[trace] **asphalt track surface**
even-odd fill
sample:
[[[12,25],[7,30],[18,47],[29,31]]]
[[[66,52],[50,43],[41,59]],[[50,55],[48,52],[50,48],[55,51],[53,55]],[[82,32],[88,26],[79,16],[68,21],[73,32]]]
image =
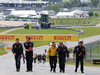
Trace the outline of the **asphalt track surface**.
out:
[[[73,65],[66,65],[66,69],[65,73],[60,73],[59,71],[59,67],[58,63],[57,66],[56,73],[50,72],[49,63],[48,62],[44,64],[40,63],[41,64],[33,64],[33,72],[26,72],[26,64],[23,64],[23,62],[21,59],[21,71],[20,72],[16,72],[15,64],[14,57],[12,53],[9,53],[9,54],[2,56],[0,56],[0,75],[52,75],[50,74],[55,75],[100,75],[100,67],[85,67],[84,73],[85,72],[84,74],[81,74],[80,69],[81,68],[79,68],[77,73],[74,72],[75,66]]]

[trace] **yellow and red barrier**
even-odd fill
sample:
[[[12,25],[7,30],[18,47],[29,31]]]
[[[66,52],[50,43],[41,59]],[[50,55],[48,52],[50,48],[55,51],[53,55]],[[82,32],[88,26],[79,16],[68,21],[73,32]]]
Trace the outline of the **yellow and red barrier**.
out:
[[[26,41],[26,38],[29,37],[31,38],[31,41],[79,41],[79,35],[0,35],[0,41],[15,41],[17,37],[18,39],[19,37],[20,41]]]

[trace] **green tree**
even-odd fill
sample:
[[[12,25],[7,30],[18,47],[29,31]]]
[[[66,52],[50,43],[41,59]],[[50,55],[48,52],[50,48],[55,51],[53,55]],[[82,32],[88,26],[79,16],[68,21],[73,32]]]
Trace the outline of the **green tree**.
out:
[[[100,7],[100,0],[99,1],[98,7]]]
[[[93,16],[93,12],[91,11],[88,13],[90,17]]]
[[[61,3],[56,3],[58,4],[51,5],[50,3],[46,9],[47,10],[54,10],[55,12],[59,12],[61,7],[62,7]]]
[[[99,0],[91,0],[91,5],[94,6],[98,6]]]
[[[72,7],[71,2],[64,2],[63,4],[63,8],[68,8]]]
[[[95,17],[98,17],[99,16],[98,13],[95,13]]]

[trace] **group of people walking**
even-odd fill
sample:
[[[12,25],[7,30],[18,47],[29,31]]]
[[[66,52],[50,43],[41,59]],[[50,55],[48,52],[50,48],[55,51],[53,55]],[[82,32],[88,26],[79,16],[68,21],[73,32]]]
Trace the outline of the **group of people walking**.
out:
[[[49,49],[47,53],[47,57],[49,58],[50,66],[51,70],[50,68],[51,73],[52,71],[55,72],[56,72],[57,56],[59,59],[59,65],[60,73],[63,72],[64,74],[65,70],[65,63],[66,57],[68,61],[69,59],[69,53],[70,53],[67,48],[63,43],[64,42],[59,42],[59,46],[57,48],[54,41],[53,43],[52,41],[52,45]],[[85,47],[83,45],[83,41],[80,41],[78,46],[76,46],[73,52],[73,58],[75,61],[75,55],[76,57],[76,66],[75,71],[76,73],[79,65],[79,61],[81,64],[81,73],[84,73],[83,61],[84,57],[86,60],[86,56]]]
[[[60,72],[63,72],[64,74],[65,70],[65,65],[66,55],[67,57],[67,61],[69,57],[69,50],[68,52],[67,47],[62,43],[64,42],[60,42],[59,44],[59,47],[58,48],[54,45],[56,45],[55,42],[52,42],[52,45],[49,49],[47,55],[50,60],[50,69],[51,67],[50,71],[56,72],[57,56],[58,53],[59,63]]]
[[[44,64],[46,61],[46,55],[45,54],[41,55],[41,54],[36,55],[38,54],[34,54],[33,59],[34,57],[34,62],[35,64],[38,60],[38,64],[42,62]]]
[[[33,64],[32,66],[33,60],[33,46],[34,48],[33,42],[30,41],[30,37],[26,37],[28,38],[25,40],[28,40],[24,43],[24,47],[23,48],[21,43],[19,43],[19,39],[17,38],[15,43],[14,43],[12,47],[12,51],[15,57],[16,65],[16,71],[19,72],[20,70],[20,65],[21,55],[23,57],[24,56],[23,51],[24,49],[25,51],[26,58],[25,56],[26,60],[27,71],[25,72],[30,72],[28,71],[32,72]]]
[[[33,65],[32,62],[33,64],[33,60],[34,58],[34,63],[36,63],[37,59],[39,64],[42,60],[44,64],[46,61],[46,56],[44,53],[43,55],[39,54],[37,55],[36,53],[33,57],[33,53],[34,47],[33,42],[30,41],[30,37],[27,37],[26,41],[27,40],[24,44],[24,48],[20,42],[19,44],[19,39],[17,38],[15,43],[14,43],[12,47],[12,51],[14,55],[16,63],[16,71],[19,72],[20,70],[20,63],[21,57],[25,57],[24,56],[23,50],[25,50],[26,66],[27,69],[26,72],[30,72],[34,71],[31,69],[33,69]],[[50,46],[47,52],[47,58],[49,59],[50,67],[50,72],[56,72],[56,66],[58,57],[59,59],[59,65],[60,73],[63,72],[64,74],[65,70],[65,63],[66,57],[68,61],[69,59],[69,53],[70,53],[67,48],[63,43],[64,42],[59,42],[59,46],[57,48],[55,42],[52,42],[52,46]],[[80,41],[78,46],[75,47],[73,53],[73,58],[75,61],[75,55],[76,57],[76,66],[75,71],[76,73],[79,66],[79,61],[81,64],[81,73],[84,73],[83,61],[84,57],[86,60],[86,56],[85,47],[83,45],[83,41]],[[46,54],[46,49],[45,52]]]

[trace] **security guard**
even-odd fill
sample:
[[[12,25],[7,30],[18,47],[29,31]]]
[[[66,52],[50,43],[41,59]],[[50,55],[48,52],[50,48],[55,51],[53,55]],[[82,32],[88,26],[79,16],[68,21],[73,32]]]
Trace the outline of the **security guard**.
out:
[[[26,59],[27,71],[25,72],[27,72],[31,71],[32,73],[32,69],[33,57],[33,44],[30,40],[30,36],[29,38],[28,36],[26,40],[28,41],[24,43],[24,49],[26,52]]]
[[[54,70],[52,71],[55,72],[56,72],[56,68],[57,58],[57,52],[56,54],[57,47],[55,46],[55,42],[52,42],[52,46],[48,48],[50,49],[47,51],[47,58],[49,58],[50,66],[51,70],[50,71]]]
[[[19,72],[20,70],[20,64],[21,56],[23,56],[23,48],[21,43],[19,43],[19,39],[17,37],[16,42],[17,43],[14,43],[12,47],[12,51],[15,57],[16,65],[16,71]]]
[[[59,64],[60,72],[63,72],[64,74],[65,70],[65,65],[66,53],[67,55],[67,61],[69,58],[69,50],[68,52],[67,47],[62,43],[64,42],[59,42],[59,46],[57,50],[59,59]]]
[[[81,73],[84,73],[83,69],[84,71],[83,66],[83,59],[85,58],[86,60],[86,56],[85,47],[83,45],[83,41],[80,41],[78,46],[76,46],[73,52],[73,59],[75,59],[75,53],[76,55],[76,67],[75,71],[76,73],[79,65],[79,61],[81,65]]]

